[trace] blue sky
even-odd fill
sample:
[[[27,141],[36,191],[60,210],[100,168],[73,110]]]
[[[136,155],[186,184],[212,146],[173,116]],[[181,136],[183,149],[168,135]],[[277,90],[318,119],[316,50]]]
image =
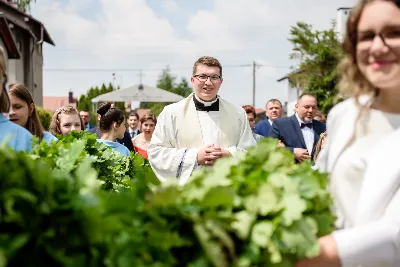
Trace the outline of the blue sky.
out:
[[[219,93],[229,100],[239,105],[252,104],[252,68],[239,66],[250,64],[254,61],[265,66],[257,68],[256,85],[256,107],[263,107],[269,98],[278,98],[284,102],[286,98],[286,84],[275,81],[285,75],[295,63],[289,60],[291,46],[288,40],[290,27],[300,20],[313,25],[317,29],[326,29],[335,18],[337,8],[352,6],[356,0],[189,0],[42,0],[32,4],[32,15],[42,21],[56,43],[55,47],[45,44],[44,49],[44,95],[49,96],[67,95],[70,89],[78,96],[93,86],[112,82],[112,71],[66,71],[73,69],[113,69],[116,74],[116,83],[123,87],[139,83],[138,71],[121,71],[125,69],[143,69],[143,84],[155,85],[159,74],[166,65],[170,66],[174,75],[190,79],[192,65],[200,56],[207,55],[218,57],[224,67],[224,82]]]

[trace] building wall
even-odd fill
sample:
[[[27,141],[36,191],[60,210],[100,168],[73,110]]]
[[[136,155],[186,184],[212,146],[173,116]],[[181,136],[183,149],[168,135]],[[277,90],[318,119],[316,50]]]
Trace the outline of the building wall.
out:
[[[29,34],[18,29],[12,31],[18,47],[21,54],[21,59],[12,59],[8,60],[8,64],[9,82],[12,83],[16,82],[23,83],[30,91],[33,97],[34,101],[36,105],[42,106],[43,102],[43,69],[42,44],[36,44],[35,41]]]

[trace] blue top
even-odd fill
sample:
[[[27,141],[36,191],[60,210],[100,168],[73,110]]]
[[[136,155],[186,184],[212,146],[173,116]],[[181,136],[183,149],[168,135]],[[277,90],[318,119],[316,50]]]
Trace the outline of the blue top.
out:
[[[43,135],[42,141],[44,141],[48,144],[50,145],[52,140],[55,140],[55,142],[58,142],[58,139],[50,133],[46,131],[45,132],[44,130]]]
[[[261,135],[265,137],[268,137],[270,129],[272,128],[268,118],[265,119],[257,123],[254,128],[253,132],[257,134]]]
[[[128,148],[121,144],[117,142],[114,142],[102,139],[97,139],[97,141],[109,146],[110,146],[115,150],[122,154],[124,156],[129,156],[130,154],[130,152]]]
[[[97,127],[93,125],[92,125],[89,123],[88,123],[85,128],[87,130],[95,129]]]
[[[12,149],[16,151],[23,151],[30,152],[32,149],[32,135],[29,131],[22,127],[10,121],[4,116],[0,112],[0,144],[4,142],[4,140],[8,140],[7,145]]]

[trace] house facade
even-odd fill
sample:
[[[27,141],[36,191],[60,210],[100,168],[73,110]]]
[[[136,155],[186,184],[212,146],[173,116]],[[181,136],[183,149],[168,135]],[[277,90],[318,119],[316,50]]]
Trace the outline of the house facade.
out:
[[[13,2],[8,0],[0,0],[0,44],[3,48],[5,52],[7,60],[7,65],[8,79],[9,83],[17,82],[22,83],[30,90],[37,105],[43,106],[43,43],[46,42],[52,45],[55,45],[49,34],[43,24],[29,15],[19,10]]]

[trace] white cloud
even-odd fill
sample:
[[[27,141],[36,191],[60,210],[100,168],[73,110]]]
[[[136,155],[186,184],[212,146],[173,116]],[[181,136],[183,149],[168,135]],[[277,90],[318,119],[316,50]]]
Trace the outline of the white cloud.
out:
[[[180,1],[172,0],[160,0],[164,14],[152,9],[146,0],[69,0],[67,4],[62,4],[61,0],[42,0],[33,5],[33,15],[43,22],[57,44],[55,48],[45,47],[45,66],[55,68],[80,68],[109,69],[113,68],[146,69],[160,69],[170,64],[175,75],[189,77],[192,63],[201,55],[213,55],[220,59],[223,65],[251,64],[254,59],[258,63],[270,66],[287,66],[291,64],[288,59],[290,45],[287,41],[290,26],[299,21],[315,24],[315,28],[327,28],[336,14],[336,9],[344,4],[348,6],[348,0],[281,0],[277,1],[255,0],[213,0],[212,10],[199,9],[188,19],[186,27],[179,29],[173,27],[174,16],[188,13],[179,6]],[[44,95],[66,95],[71,87],[77,95],[82,93],[92,86],[111,81],[111,73],[88,72],[80,73],[70,72],[44,72]],[[251,103],[252,97],[252,68],[228,67],[224,69],[224,84],[221,92],[229,99],[240,105]],[[263,106],[270,97],[285,98],[284,84],[276,83],[276,79],[284,75],[289,69],[262,67],[257,70],[257,106]],[[136,72],[118,72],[117,82],[123,81],[123,86],[139,82]],[[144,71],[143,82],[155,85],[159,71]],[[173,70],[185,66],[185,70]]]

